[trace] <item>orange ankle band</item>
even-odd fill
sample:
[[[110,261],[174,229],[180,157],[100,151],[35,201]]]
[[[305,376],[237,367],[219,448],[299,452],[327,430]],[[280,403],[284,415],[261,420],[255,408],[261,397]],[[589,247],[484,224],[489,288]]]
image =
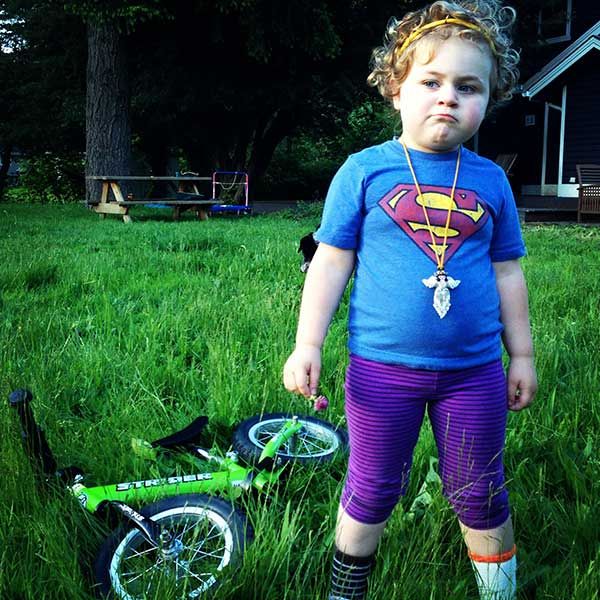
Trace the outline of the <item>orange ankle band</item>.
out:
[[[500,563],[505,562],[509,560],[516,555],[516,544],[511,549],[505,552],[499,554],[488,556],[479,555],[474,553],[470,551],[468,553],[470,559],[476,562],[485,563]]]

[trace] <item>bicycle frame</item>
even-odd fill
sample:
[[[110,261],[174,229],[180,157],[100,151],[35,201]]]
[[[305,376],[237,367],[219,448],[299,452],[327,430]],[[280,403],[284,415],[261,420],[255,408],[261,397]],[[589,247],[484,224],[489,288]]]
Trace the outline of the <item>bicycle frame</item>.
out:
[[[24,445],[36,471],[49,484],[60,484],[87,511],[93,514],[105,509],[119,518],[120,524],[104,543],[95,562],[96,581],[105,593],[128,599],[145,597],[149,589],[141,578],[150,577],[148,586],[161,585],[163,579],[184,591],[191,585],[187,598],[194,598],[217,583],[216,574],[242,556],[246,541],[252,538],[252,526],[233,503],[244,492],[252,489],[266,493],[292,461],[326,461],[344,442],[344,437],[330,424],[313,417],[290,417],[288,413],[261,414],[241,422],[233,433],[232,447],[236,450],[221,454],[217,448],[213,453],[197,444],[209,419],[200,416],[183,429],[151,443],[134,439],[133,452],[148,459],[160,459],[159,453],[173,451],[185,455],[173,474],[159,477],[90,486],[84,485],[82,472],[74,466],[59,470],[42,429],[36,423],[31,406],[32,394],[26,390],[17,390],[9,396],[10,405],[18,413]],[[199,467],[197,472],[187,474],[190,456]],[[240,464],[239,458],[251,465]],[[130,585],[134,595],[129,594]]]
[[[90,487],[85,486],[78,481],[68,487],[70,491],[89,512],[94,513],[107,502],[118,502],[140,504],[154,501],[159,498],[198,493],[210,494],[225,493],[234,499],[252,487],[263,491],[269,483],[274,483],[278,479],[285,467],[272,470],[264,468],[255,473],[256,468],[243,466],[238,463],[236,453],[230,453],[227,457],[223,458],[210,454],[200,447],[194,447],[191,452],[197,454],[202,454],[202,458],[219,463],[222,468],[217,471],[201,472],[153,479],[133,481]],[[301,424],[291,419],[284,424],[281,430],[265,448],[263,452],[264,458],[272,458],[283,444],[301,429]]]
[[[131,481],[113,484],[89,487],[77,482],[69,486],[69,490],[78,500],[83,507],[93,514],[106,502],[119,502],[141,504],[154,501],[158,498],[197,493],[215,494],[225,492],[234,497],[238,497],[244,490],[249,488],[248,476],[252,474],[252,469],[229,462],[226,471],[205,472],[154,479]]]
[[[278,449],[302,429],[301,423],[294,417],[285,422],[281,429],[266,445],[255,467],[239,465],[236,452],[228,452],[225,457],[217,456],[196,445],[185,444],[185,449],[196,458],[219,465],[218,470],[133,481],[89,487],[82,484],[83,474],[77,473],[66,487],[85,509],[93,514],[109,502],[121,506],[129,503],[142,504],[164,498],[187,494],[215,494],[220,493],[236,498],[252,487],[261,491],[279,478],[285,467],[279,466],[276,457]],[[37,425],[29,404],[32,398],[31,393],[25,390],[19,390],[11,394],[11,405],[17,409],[22,427],[22,437],[30,456],[47,478],[62,474],[56,468],[56,463],[41,428]],[[161,446],[165,438],[147,446]],[[172,440],[176,437],[179,432],[168,437]]]

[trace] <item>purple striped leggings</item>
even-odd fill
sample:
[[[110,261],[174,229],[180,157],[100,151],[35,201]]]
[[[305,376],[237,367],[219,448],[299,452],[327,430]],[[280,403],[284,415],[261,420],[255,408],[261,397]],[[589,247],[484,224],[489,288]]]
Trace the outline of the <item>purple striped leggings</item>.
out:
[[[346,378],[346,411],[350,440],[350,456],[347,476],[341,499],[342,506],[351,517],[362,523],[373,524],[385,521],[406,490],[415,447],[426,408],[430,419],[438,450],[440,474],[444,492],[461,522],[472,529],[490,529],[502,525],[509,516],[508,494],[505,488],[502,456],[504,444],[507,412],[507,394],[505,374],[500,360],[481,366],[455,371],[428,371],[375,362],[351,355]]]

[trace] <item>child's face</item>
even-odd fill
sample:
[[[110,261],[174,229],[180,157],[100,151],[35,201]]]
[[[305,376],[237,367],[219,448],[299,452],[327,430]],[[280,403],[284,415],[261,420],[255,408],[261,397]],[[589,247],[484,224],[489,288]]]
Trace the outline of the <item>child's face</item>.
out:
[[[484,118],[490,94],[490,80],[493,66],[490,53],[473,42],[454,37],[440,43],[430,61],[424,62],[429,56],[422,48],[415,51],[414,62],[398,93],[393,99],[394,106],[401,114],[403,130],[402,139],[409,147],[426,152],[443,152],[455,149],[475,134]]]

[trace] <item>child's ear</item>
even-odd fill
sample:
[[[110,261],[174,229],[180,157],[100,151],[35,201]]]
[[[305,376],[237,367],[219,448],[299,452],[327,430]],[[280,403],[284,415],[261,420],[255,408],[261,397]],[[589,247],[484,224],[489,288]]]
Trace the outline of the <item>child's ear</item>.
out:
[[[400,111],[401,104],[400,101],[400,87],[394,96],[392,96],[392,103],[395,110]]]

